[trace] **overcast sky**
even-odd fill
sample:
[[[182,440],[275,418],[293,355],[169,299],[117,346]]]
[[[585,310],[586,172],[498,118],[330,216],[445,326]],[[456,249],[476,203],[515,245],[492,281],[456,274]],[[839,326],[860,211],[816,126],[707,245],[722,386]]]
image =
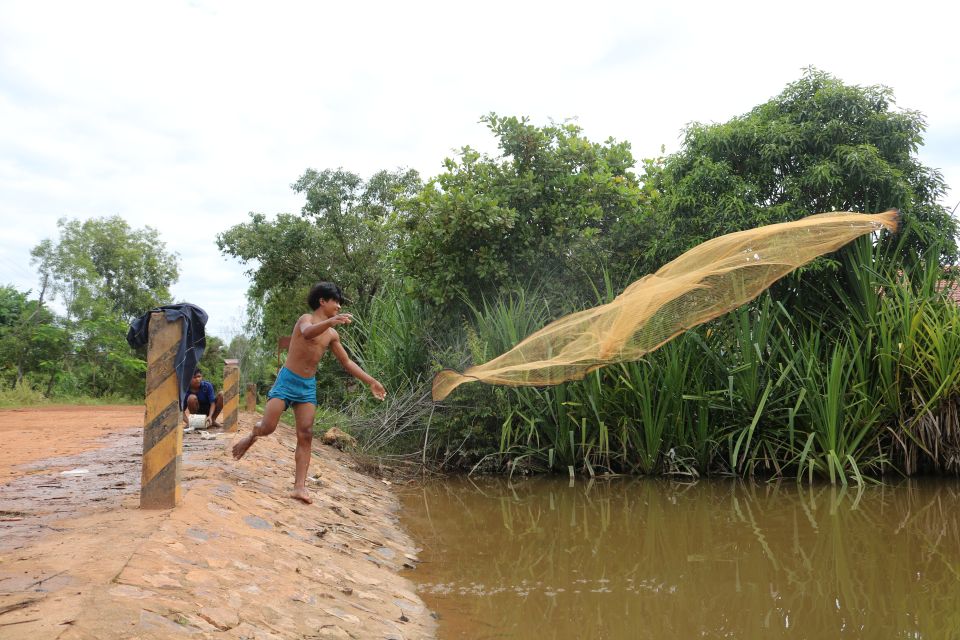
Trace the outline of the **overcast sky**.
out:
[[[463,145],[493,151],[493,140],[477,119],[487,112],[530,117],[536,125],[575,117],[589,138],[628,140],[638,159],[676,150],[683,127],[691,121],[724,122],[775,96],[812,64],[849,84],[891,86],[899,107],[924,112],[929,126],[919,160],[942,171],[952,191],[943,204],[952,209],[960,198],[960,50],[957,44],[958,9],[946,2],[610,2],[596,0],[572,2],[297,2],[179,1],[57,2],[0,0],[0,283],[36,290],[37,278],[28,251],[44,238],[57,236],[56,219],[121,215],[134,229],[152,225],[180,256],[181,274],[172,291],[177,300],[195,303],[210,313],[208,332],[227,339],[240,329],[248,282],[243,266],[220,255],[215,234],[247,220],[247,212],[298,212],[304,202],[288,186],[306,170],[342,167],[366,177],[377,170],[412,166],[428,178],[439,173],[442,161]]]

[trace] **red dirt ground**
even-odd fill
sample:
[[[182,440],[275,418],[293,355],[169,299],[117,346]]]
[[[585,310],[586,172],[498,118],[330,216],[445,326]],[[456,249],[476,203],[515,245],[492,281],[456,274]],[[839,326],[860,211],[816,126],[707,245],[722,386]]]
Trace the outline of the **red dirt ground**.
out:
[[[66,407],[0,410],[0,638],[7,640],[168,640],[182,638],[219,640],[307,638],[432,639],[436,624],[409,581],[399,573],[417,562],[415,547],[398,523],[399,504],[386,482],[358,473],[349,455],[327,446],[313,450],[310,486],[314,504],[306,505],[289,497],[293,472],[294,430],[285,427],[258,442],[240,462],[233,459],[229,448],[238,435],[249,432],[260,415],[239,412],[239,434],[214,429],[186,434],[183,441],[181,502],[171,510],[142,510],[138,501],[142,456],[143,406]]]
[[[143,429],[144,406],[52,406],[0,410],[0,478],[0,484],[28,474],[30,470],[14,468],[28,463],[68,456],[103,447],[107,434]]]

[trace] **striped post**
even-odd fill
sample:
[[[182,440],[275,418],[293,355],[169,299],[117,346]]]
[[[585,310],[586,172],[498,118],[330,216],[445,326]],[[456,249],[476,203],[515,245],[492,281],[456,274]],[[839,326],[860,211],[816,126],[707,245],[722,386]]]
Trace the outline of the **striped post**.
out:
[[[151,313],[148,339],[145,412],[140,503],[141,509],[167,509],[175,507],[182,497],[180,483],[183,435],[181,423],[178,377],[175,367],[175,357],[181,338],[183,329],[181,321],[168,322],[163,312]]]
[[[256,408],[257,392],[255,383],[248,383],[246,386],[246,412],[255,412]]]
[[[224,418],[223,419],[224,431],[231,432],[236,431],[238,426],[239,396],[239,369],[238,365],[239,361],[235,359],[225,359],[223,398],[224,402],[223,411]]]

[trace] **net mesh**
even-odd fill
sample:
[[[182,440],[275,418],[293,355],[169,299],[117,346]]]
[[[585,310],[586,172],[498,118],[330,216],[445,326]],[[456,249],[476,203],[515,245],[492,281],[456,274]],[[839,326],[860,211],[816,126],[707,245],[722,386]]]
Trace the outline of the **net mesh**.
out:
[[[899,214],[894,210],[876,214],[837,212],[812,215],[797,221],[770,225],[721,236],[694,247],[654,273],[635,281],[610,303],[562,317],[524,339],[511,350],[486,363],[471,367],[463,373],[444,369],[434,377],[432,392],[434,401],[442,400],[461,384],[472,381],[515,386],[545,386],[582,378],[596,368],[619,362],[636,360],[684,331],[738,307],[759,295],[778,279],[820,255],[832,252],[858,237],[884,228],[896,232]]]

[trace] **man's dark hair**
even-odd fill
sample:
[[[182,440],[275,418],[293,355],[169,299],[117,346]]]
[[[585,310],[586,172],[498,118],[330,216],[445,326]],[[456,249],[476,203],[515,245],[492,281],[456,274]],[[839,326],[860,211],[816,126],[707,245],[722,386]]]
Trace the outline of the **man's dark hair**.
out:
[[[195,376],[198,374],[202,374],[202,369],[201,371],[200,367],[196,367],[193,375]]]
[[[310,309],[315,311],[319,306],[322,300],[334,299],[339,303],[343,304],[343,296],[340,287],[335,284],[328,282],[317,282],[311,289],[307,297],[307,302]]]

